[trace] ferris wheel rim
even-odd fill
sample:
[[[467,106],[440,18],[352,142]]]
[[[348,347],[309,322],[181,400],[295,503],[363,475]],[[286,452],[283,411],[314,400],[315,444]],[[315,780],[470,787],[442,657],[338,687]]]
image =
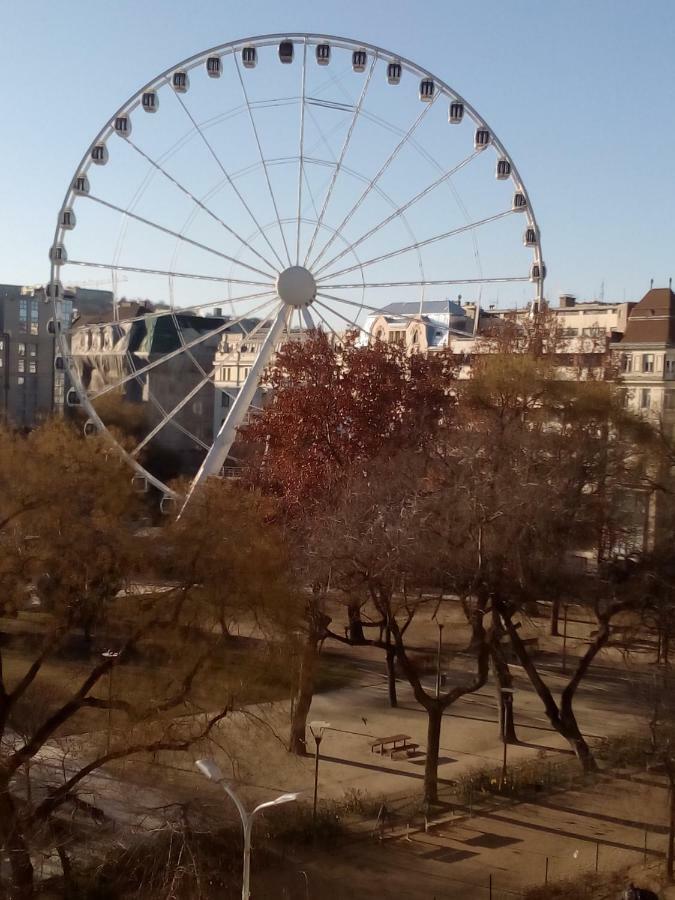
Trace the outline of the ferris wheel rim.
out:
[[[191,71],[211,56],[224,57],[231,54],[235,61],[238,75],[245,90],[237,52],[248,46],[261,47],[270,46],[283,41],[303,42],[303,73],[299,160],[300,174],[298,181],[298,216],[292,221],[297,221],[297,231],[295,253],[296,266],[300,261],[300,223],[308,218],[302,216],[302,169],[304,164],[303,141],[305,81],[307,46],[323,43],[346,50],[364,50],[373,54],[371,72],[378,60],[397,62],[405,70],[417,76],[432,78],[439,91],[433,101],[425,105],[417,119],[421,120],[441,94],[463,105],[466,113],[478,127],[489,129],[492,147],[511,165],[509,178],[524,196],[526,203],[525,213],[528,224],[536,233],[536,244],[532,247],[534,260],[538,263],[540,275],[536,280],[538,301],[542,300],[545,271],[542,260],[541,234],[533,207],[526,186],[512,157],[484,117],[479,114],[475,107],[445,81],[424,67],[398,54],[368,42],[333,35],[305,32],[293,32],[249,36],[220,44],[192,55],[166,69],[149,81],[127,99],[106,122],[89,145],[75,170],[75,175],[70,181],[59,211],[52,247],[58,246],[62,241],[65,230],[61,223],[62,215],[72,204],[78,196],[73,187],[75,179],[81,174],[86,175],[92,165],[92,151],[98,144],[107,142],[114,133],[114,122],[117,117],[130,114],[140,105],[143,94],[170,84],[169,79],[175,71]],[[82,404],[99,431],[108,435],[137,473],[145,478],[166,496],[177,496],[169,487],[134,459],[134,454],[127,453],[110,433],[108,428],[96,411],[92,402],[98,394],[91,399],[70,361],[70,353],[65,340],[67,330],[57,329],[58,343],[61,354],[68,363],[67,370]],[[484,284],[496,281],[517,280],[534,281],[526,276],[515,278],[498,278],[463,279],[443,281],[425,279],[423,275],[419,281],[381,282],[363,282],[363,266],[377,262],[396,252],[377,258],[330,273],[331,263],[336,262],[332,258],[316,272],[317,276],[328,267],[330,278],[334,279],[358,269],[362,277],[362,286],[354,283],[339,284],[317,282],[317,305],[322,306],[318,298],[331,298],[325,291],[366,286],[374,288],[401,285],[411,286],[420,285],[424,291],[424,286],[438,284],[464,284],[475,283]],[[61,265],[52,259],[50,266],[50,286],[58,285]],[[353,248],[368,238],[371,233],[366,233],[351,245],[343,249],[337,258],[341,258],[351,250],[357,258]],[[236,261],[237,265],[256,272],[265,277],[269,277],[270,273],[258,269],[253,265]],[[430,243],[432,238],[399,249],[400,253],[415,249]],[[274,204],[274,198],[266,168],[266,160],[258,143],[261,163],[265,169],[271,196]],[[280,216],[275,203],[275,211],[280,231],[283,237],[282,221],[289,220]],[[229,278],[212,279],[226,282],[229,290],[239,279]],[[474,222],[464,226],[456,231],[473,230],[481,222]],[[139,218],[127,210],[116,207],[117,211],[133,218]],[[313,239],[304,260],[304,265],[309,265]],[[99,198],[89,195],[89,199],[111,206],[115,206]],[[68,264],[85,265],[90,263],[69,259]],[[327,248],[325,244],[319,256],[310,261],[316,264]],[[348,300],[334,296],[330,299],[348,304]],[[391,216],[399,215],[406,210],[399,207]],[[468,156],[466,162],[474,158],[478,150]],[[125,268],[117,265],[110,267],[111,271]],[[138,378],[139,372],[135,371],[128,378]],[[325,318],[316,310],[318,317],[327,325]],[[497,217],[510,214],[513,210],[502,212]],[[320,215],[316,227],[320,231],[321,221]],[[247,98],[246,106],[250,115],[251,108]],[[330,191],[325,198],[326,206],[330,198]],[[250,243],[241,242],[251,250]],[[230,267],[235,263],[235,259],[230,259]],[[258,228],[261,234],[266,229]],[[181,273],[166,273],[172,276]],[[329,241],[330,246],[336,234]],[[339,164],[334,174],[338,174]],[[266,285],[261,281],[260,288]],[[249,286],[256,283],[248,281]],[[172,307],[174,318],[176,310]],[[178,99],[182,102],[182,98],[177,94]],[[297,98],[288,98],[291,102]],[[195,121],[195,127],[201,131]],[[437,184],[445,178],[439,178]],[[337,233],[339,229],[330,229]],[[344,321],[351,321],[341,316]]]

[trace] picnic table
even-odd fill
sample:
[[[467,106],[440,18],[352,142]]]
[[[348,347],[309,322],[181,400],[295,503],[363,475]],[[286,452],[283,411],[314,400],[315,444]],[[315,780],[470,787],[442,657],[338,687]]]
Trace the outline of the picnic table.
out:
[[[393,753],[399,750],[415,750],[419,747],[418,743],[413,742],[411,736],[406,734],[397,734],[392,736],[378,738],[371,743],[371,752],[377,752],[382,755],[386,752]]]

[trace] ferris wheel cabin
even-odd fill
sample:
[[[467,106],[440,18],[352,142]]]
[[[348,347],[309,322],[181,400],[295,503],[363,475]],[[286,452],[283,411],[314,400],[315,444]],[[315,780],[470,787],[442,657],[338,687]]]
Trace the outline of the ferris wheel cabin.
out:
[[[242,49],[242,63],[245,68],[255,68],[257,61],[257,51],[255,47],[251,46],[247,46]]]
[[[402,71],[401,63],[393,62],[388,64],[387,69],[387,80],[389,84],[394,85],[400,84]]]
[[[144,111],[150,113],[155,113],[159,107],[159,99],[157,94],[155,91],[143,92],[141,104]]]
[[[319,65],[325,66],[329,64],[331,54],[331,50],[329,45],[324,43],[317,45],[316,50],[316,60]]]
[[[452,102],[449,107],[449,112],[448,119],[450,124],[459,124],[462,122],[464,114],[464,104],[460,102]]]
[[[189,77],[187,71],[180,70],[173,73],[172,80],[172,87],[176,93],[185,93],[189,88]]]
[[[280,61],[284,64],[292,64],[294,57],[294,47],[292,41],[282,41],[279,45],[278,52]]]
[[[367,54],[365,50],[359,49],[361,50],[355,50],[352,55],[352,68],[354,72],[361,73],[365,71],[367,60]]]
[[[108,161],[109,156],[106,145],[102,144],[96,144],[91,151],[91,158],[93,163],[97,165],[105,165]]]
[[[206,70],[209,77],[214,78],[220,78],[222,71],[222,61],[220,57],[216,56],[207,57],[206,64]]]
[[[424,102],[431,102],[434,96],[435,90],[435,85],[433,79],[424,79],[420,82],[419,93],[419,99]]]

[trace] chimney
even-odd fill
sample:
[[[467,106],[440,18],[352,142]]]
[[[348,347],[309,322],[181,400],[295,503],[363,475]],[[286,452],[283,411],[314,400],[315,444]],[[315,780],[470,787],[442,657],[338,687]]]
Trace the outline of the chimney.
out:
[[[576,301],[576,296],[571,294],[561,294],[559,297],[559,307],[564,309],[567,308],[571,308],[575,307]]]
[[[222,317],[222,308],[220,307],[214,307],[213,312],[213,316],[218,317]]]

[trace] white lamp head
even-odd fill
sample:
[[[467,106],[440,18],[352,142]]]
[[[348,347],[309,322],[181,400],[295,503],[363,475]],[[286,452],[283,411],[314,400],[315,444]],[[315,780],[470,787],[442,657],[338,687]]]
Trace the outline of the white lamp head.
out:
[[[323,731],[331,727],[331,725],[328,721],[317,720],[309,723],[309,727],[312,734],[318,733],[322,736]]]
[[[199,759],[194,763],[199,771],[208,778],[214,781],[222,781],[224,777],[222,772],[216,763],[211,759]]]
[[[287,793],[283,794],[276,798],[273,802],[274,805],[278,805],[286,803],[295,801],[298,797],[300,793]]]

